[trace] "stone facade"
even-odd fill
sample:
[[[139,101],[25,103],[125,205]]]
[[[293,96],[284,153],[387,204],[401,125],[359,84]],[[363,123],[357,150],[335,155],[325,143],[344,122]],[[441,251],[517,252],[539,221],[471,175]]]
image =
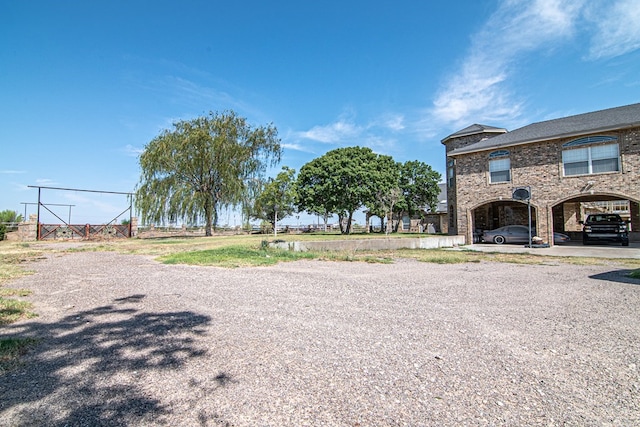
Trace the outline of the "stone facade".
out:
[[[527,204],[512,199],[513,190],[518,187],[530,187],[531,195],[532,220],[538,235],[546,242],[551,243],[555,223],[555,231],[571,231],[579,229],[578,221],[584,219],[579,202],[609,199],[625,199],[630,201],[632,240],[636,240],[640,225],[639,209],[640,193],[640,127],[615,131],[602,132],[502,147],[509,152],[511,178],[510,182],[490,183],[489,166],[489,149],[449,156],[450,152],[460,147],[468,146],[471,140],[479,141],[486,138],[485,134],[466,136],[461,140],[450,137],[443,141],[447,151],[447,164],[454,166],[454,181],[448,188],[449,211],[455,215],[450,220],[450,234],[464,234],[468,242],[472,241],[474,228],[478,228],[476,222],[484,222],[485,228],[498,228],[494,225],[526,224],[523,218],[527,211]],[[596,174],[564,176],[562,158],[563,144],[582,136],[612,136],[618,139],[620,158],[620,171]]]
[[[29,216],[28,221],[23,222],[18,225],[18,230],[6,234],[6,239],[10,241],[33,241],[37,240],[37,215],[33,214]]]
[[[459,185],[457,181],[458,175],[463,175],[469,172],[469,165],[464,165],[463,169],[459,169],[461,165],[456,164],[456,159],[449,158],[448,155],[453,150],[469,146],[478,142],[492,137],[504,132],[492,132],[480,131],[480,132],[457,137],[450,137],[445,145],[447,156],[447,197],[448,211],[447,210],[448,223],[446,229],[449,235],[453,235],[460,234],[458,224],[460,217],[456,208],[458,196],[457,189]],[[466,223],[466,217],[463,216],[462,221]],[[470,242],[473,240],[466,240]]]

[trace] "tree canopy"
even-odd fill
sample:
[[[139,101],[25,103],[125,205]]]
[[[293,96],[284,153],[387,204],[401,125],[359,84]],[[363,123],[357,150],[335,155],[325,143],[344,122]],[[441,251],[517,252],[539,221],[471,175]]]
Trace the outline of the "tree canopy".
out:
[[[163,131],[146,146],[140,157],[141,175],[135,194],[136,206],[144,222],[170,221],[179,219],[193,224],[204,218],[206,235],[210,236],[217,223],[219,209],[224,206],[235,206],[241,203],[248,181],[261,175],[268,166],[273,166],[279,162],[282,151],[276,128],[272,125],[253,127],[248,124],[246,119],[238,116],[233,110],[220,113],[211,112],[208,116],[174,123],[173,129]]]
[[[438,200],[439,190],[438,183],[441,179],[441,175],[427,164],[423,162],[415,160],[406,162],[400,166],[400,177],[399,186],[402,191],[402,200],[398,203],[397,207],[411,216],[417,211],[424,208],[428,208],[432,211],[436,210]]]
[[[423,209],[435,210],[439,191],[440,174],[421,161],[395,162],[391,156],[375,154],[370,148],[348,147],[330,151],[306,164],[301,168],[296,182],[297,204],[299,210],[324,216],[338,214],[342,233],[349,234],[353,213],[364,205],[373,214],[383,219],[388,217],[390,213],[413,215]]]
[[[362,206],[375,204],[376,191],[389,191],[395,183],[394,166],[395,162],[388,156],[377,155],[371,149],[364,147],[348,147],[332,150],[304,165],[300,170],[296,184],[296,190],[298,198],[298,210],[316,214],[338,214],[342,233],[350,234],[353,213]]]
[[[23,221],[23,216],[17,212],[12,210],[2,210],[4,211],[0,211],[0,223],[15,223]]]
[[[295,186],[295,170],[285,166],[279,174],[274,178],[269,178],[265,184],[256,199],[252,216],[257,219],[261,219],[270,223],[275,231],[277,226],[277,221],[292,215],[296,210],[295,203],[296,199]]]

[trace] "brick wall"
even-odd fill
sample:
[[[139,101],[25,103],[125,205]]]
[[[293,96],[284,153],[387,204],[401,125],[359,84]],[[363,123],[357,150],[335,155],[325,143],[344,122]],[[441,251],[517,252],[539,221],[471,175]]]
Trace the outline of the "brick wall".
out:
[[[457,203],[457,189],[456,179],[454,179],[454,186],[447,186],[447,203],[449,207],[448,212],[448,223],[446,228],[450,235],[465,234],[464,232],[459,232],[459,224],[461,220],[466,223],[468,219],[466,213],[461,213],[456,209]],[[465,147],[488,138],[501,134],[497,132],[495,133],[482,132],[482,133],[469,135],[458,138],[453,138],[446,141],[445,145],[447,154],[453,150]],[[458,165],[456,165],[455,170],[456,177],[458,173]],[[447,157],[447,164],[451,159]]]
[[[549,141],[504,148],[510,151],[512,182],[489,184],[488,159],[489,151],[456,156],[455,173],[456,179],[455,185],[448,189],[448,201],[455,206],[455,230],[450,230],[450,234],[461,234],[467,236],[467,241],[471,241],[472,213],[478,207],[487,203],[511,200],[514,187],[531,186],[531,203],[535,210],[535,221],[537,228],[537,234],[549,242],[553,225],[553,206],[579,197],[600,196],[604,199],[608,197],[617,197],[632,200],[632,230],[640,230],[640,215],[637,204],[640,199],[640,127],[635,129],[605,134],[618,137],[621,159],[621,172],[564,177],[562,171],[562,144],[579,137],[561,138]],[[581,212],[573,212],[576,208],[566,204],[564,208],[565,220],[569,226],[574,226]],[[447,152],[469,144],[471,137],[467,136],[460,141],[447,141]],[[475,135],[478,142],[484,135]]]

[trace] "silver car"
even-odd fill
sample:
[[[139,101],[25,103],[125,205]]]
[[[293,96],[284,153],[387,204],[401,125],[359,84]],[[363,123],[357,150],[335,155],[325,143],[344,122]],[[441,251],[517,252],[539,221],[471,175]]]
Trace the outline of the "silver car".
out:
[[[506,243],[529,243],[528,227],[520,225],[509,225],[493,230],[487,230],[482,233],[482,242],[501,244]],[[554,231],[554,244],[564,243],[570,240],[569,236]],[[532,237],[535,236],[535,230],[532,230]]]

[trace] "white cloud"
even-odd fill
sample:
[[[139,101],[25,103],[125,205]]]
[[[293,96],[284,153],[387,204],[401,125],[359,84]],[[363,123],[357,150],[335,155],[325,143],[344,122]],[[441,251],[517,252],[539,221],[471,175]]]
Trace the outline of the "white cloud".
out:
[[[363,145],[372,149],[375,153],[379,154],[383,154],[390,155],[394,153],[396,149],[397,144],[397,140],[393,138],[388,137],[384,135],[370,134],[365,139]]]
[[[516,75],[518,61],[526,54],[537,51],[552,52],[568,41],[577,40],[579,36],[590,39],[587,59],[591,60],[611,58],[625,54],[640,48],[640,1],[631,0],[501,0],[497,8],[478,33],[474,35],[468,53],[461,61],[455,73],[445,80],[437,94],[424,122],[434,121],[438,124],[464,126],[474,123],[483,122],[489,124],[512,125],[519,122],[524,108],[524,101],[512,89],[510,84]]]
[[[40,178],[35,180],[37,186],[50,186],[59,185],[59,183],[51,179],[45,178]]]
[[[26,173],[26,171],[18,170],[0,170],[0,174],[22,174]]]
[[[315,126],[310,129],[311,130],[299,132],[298,136],[304,139],[308,139],[318,142],[330,144],[338,144],[346,140],[357,138],[362,133],[363,129],[362,127],[358,126],[350,120],[345,118],[341,118],[337,121],[327,125]]]
[[[28,185],[20,183],[14,183],[16,182],[12,183],[13,189],[16,191],[21,191],[19,192],[26,191],[30,191],[33,189],[28,186]]]
[[[137,157],[140,155],[144,152],[144,148],[141,148],[135,147],[129,144],[127,144],[123,149],[123,150],[127,156],[133,157]]]
[[[372,125],[374,126],[378,125],[388,129],[392,131],[401,131],[405,129],[405,117],[400,114],[390,113],[382,116],[380,122]]]
[[[593,35],[588,58],[594,60],[604,58],[610,58],[622,55],[640,48],[640,2],[636,0],[621,0],[612,4],[608,1],[595,3],[589,6],[585,12],[586,17],[597,30]]]
[[[395,141],[390,135],[404,131],[406,127],[404,115],[396,113],[385,113],[365,124],[360,124],[355,120],[356,112],[352,110],[348,110],[339,117],[335,122],[324,125],[317,125],[306,131],[294,132],[291,136],[293,139],[308,140],[334,145],[362,145],[372,147],[385,145],[382,141]],[[301,144],[297,144],[299,148],[303,146]]]
[[[508,82],[514,71],[515,62],[524,53],[541,49],[553,49],[573,34],[583,0],[504,0],[496,11],[485,24],[482,30],[473,37],[470,53],[464,58],[458,72],[449,78],[437,94],[431,114],[434,119],[441,123],[464,125],[479,121],[504,123],[516,120],[522,111],[522,101],[509,91]]]
[[[312,150],[308,147],[304,145],[297,143],[281,143],[282,148],[292,150],[308,153],[314,153],[316,152]]]

